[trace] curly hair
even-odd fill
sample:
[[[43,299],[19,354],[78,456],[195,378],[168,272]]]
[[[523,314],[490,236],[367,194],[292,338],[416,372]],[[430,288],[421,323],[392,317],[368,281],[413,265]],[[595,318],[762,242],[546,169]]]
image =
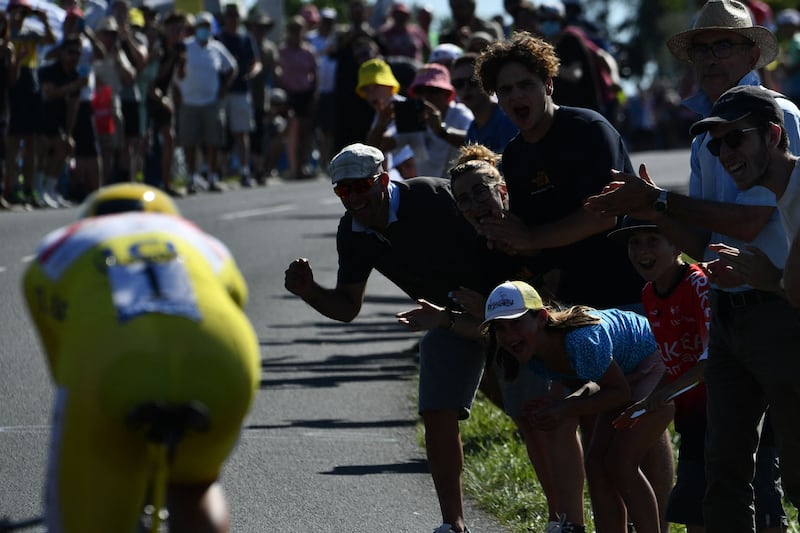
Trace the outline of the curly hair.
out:
[[[500,69],[510,62],[517,62],[544,80],[555,77],[558,73],[560,62],[552,45],[540,38],[534,36],[527,32],[515,32],[509,40],[502,40],[491,43],[479,56],[475,66],[476,76],[480,81],[482,89],[488,94],[496,93],[497,79]]]

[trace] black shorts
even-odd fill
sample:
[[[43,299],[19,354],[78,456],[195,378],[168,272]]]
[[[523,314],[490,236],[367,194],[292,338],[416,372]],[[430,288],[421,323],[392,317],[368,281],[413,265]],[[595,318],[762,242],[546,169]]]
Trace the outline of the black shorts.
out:
[[[147,99],[147,112],[149,121],[157,131],[166,126],[173,126],[173,121],[174,113],[170,108],[164,105],[160,99],[151,94]]]
[[[99,152],[98,148],[94,122],[94,111],[90,102],[81,100],[79,104],[73,135],[75,143],[75,156],[78,158],[89,158],[96,157]]]
[[[324,133],[332,133],[335,125],[336,115],[336,102],[335,95],[332,91],[327,93],[320,93],[316,117],[316,125]]]
[[[9,111],[9,118],[8,135],[18,137],[37,135],[43,133],[42,110],[42,101],[35,75],[31,69],[24,67],[20,69],[19,77],[16,83],[10,87],[8,95]]]
[[[310,117],[314,110],[314,102],[315,92],[313,89],[308,91],[288,92],[288,105],[294,112],[295,116],[303,118]]]
[[[131,138],[141,137],[142,133],[140,128],[141,124],[139,107],[140,107],[139,102],[133,101],[121,101],[121,108],[124,125],[124,133],[126,137]]]

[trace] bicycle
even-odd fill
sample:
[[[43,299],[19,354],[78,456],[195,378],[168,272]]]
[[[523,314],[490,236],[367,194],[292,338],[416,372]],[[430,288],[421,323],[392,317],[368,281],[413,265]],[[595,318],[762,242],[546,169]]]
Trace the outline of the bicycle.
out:
[[[169,476],[169,467],[174,461],[178,445],[188,431],[206,432],[210,426],[210,420],[206,406],[200,402],[172,404],[152,402],[136,405],[126,416],[126,424],[132,432],[144,432],[147,443],[151,471],[139,521],[136,533],[167,533],[169,515],[166,505],[166,494]],[[43,516],[16,521],[3,517],[0,521],[0,533],[7,533],[36,526],[44,522]]]
[[[188,430],[206,432],[211,424],[206,406],[199,402],[172,404],[149,402],[135,406],[128,414],[126,420],[128,427],[133,431],[145,431],[151,464],[151,472],[138,530],[138,533],[166,533],[169,515],[166,505],[166,492],[168,484],[169,466],[173,463],[178,445]]]

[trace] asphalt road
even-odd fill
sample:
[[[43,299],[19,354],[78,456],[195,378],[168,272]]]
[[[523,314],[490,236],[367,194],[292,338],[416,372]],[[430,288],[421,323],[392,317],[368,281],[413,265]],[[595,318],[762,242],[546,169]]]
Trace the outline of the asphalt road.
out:
[[[354,533],[380,531],[403,533],[431,531],[441,521],[423,450],[416,443],[415,377],[417,370],[414,356],[404,353],[417,339],[396,324],[393,315],[412,306],[411,301],[380,275],[374,274],[369,282],[368,297],[360,316],[352,324],[340,324],[324,318],[283,289],[283,272],[290,261],[301,256],[310,258],[318,282],[332,287],[336,276],[335,230],[343,209],[324,178],[305,182],[274,183],[264,188],[230,191],[221,195],[206,194],[178,201],[185,216],[229,245],[249,285],[251,298],[247,310],[260,340],[263,372],[260,390],[237,448],[224,469],[223,481],[230,504],[234,532],[336,531]],[[52,387],[40,349],[21,299],[21,276],[38,240],[48,231],[75,219],[76,209],[0,213],[0,391],[0,515],[18,519],[40,515],[49,431]],[[684,191],[688,172],[687,151],[632,155],[635,166],[645,161],[658,185]],[[468,503],[467,520],[473,533],[504,531],[495,520]]]

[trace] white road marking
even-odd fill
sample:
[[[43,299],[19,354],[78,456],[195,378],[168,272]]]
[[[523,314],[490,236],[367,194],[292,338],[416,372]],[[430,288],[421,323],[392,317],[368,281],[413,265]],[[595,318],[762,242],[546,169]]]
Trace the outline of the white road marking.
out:
[[[327,197],[319,202],[323,205],[327,205],[340,204],[341,200],[337,197],[333,196],[334,197]]]
[[[29,263],[35,260],[36,256],[35,254],[31,254],[33,255],[24,256],[21,260],[22,263]]]
[[[50,425],[35,425],[33,426],[0,426],[0,433],[40,433],[50,431],[51,427]]]
[[[331,430],[322,430],[318,431],[303,431],[299,434],[303,437],[318,440],[354,442],[385,442],[389,443],[398,442],[397,438],[387,436],[372,432],[354,432]],[[244,428],[241,437],[247,439],[297,439],[297,433],[289,428],[272,428],[267,430],[263,430],[258,428]]]
[[[239,211],[222,215],[219,219],[227,221],[260,216],[288,211],[296,209],[296,205],[292,204],[282,204],[278,205],[262,208],[243,211]]]
[[[4,272],[8,269],[6,267],[0,266],[0,273]]]

